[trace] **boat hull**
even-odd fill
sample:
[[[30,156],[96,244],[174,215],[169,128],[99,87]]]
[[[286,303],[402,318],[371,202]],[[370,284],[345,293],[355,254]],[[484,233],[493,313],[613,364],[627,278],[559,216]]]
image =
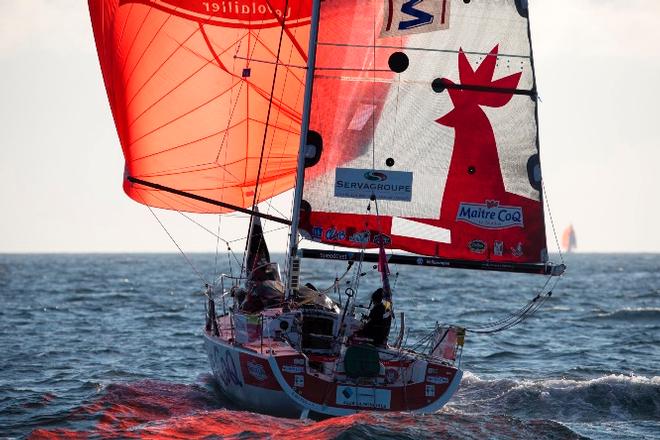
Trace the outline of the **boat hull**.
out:
[[[458,388],[462,375],[461,370],[450,366],[430,364],[414,368],[409,365],[410,383],[404,386],[377,385],[355,381],[329,380],[321,374],[316,374],[306,367],[307,360],[304,355],[292,350],[267,348],[256,352],[230,343],[205,332],[204,341],[214,376],[223,393],[233,402],[245,409],[283,417],[298,417],[305,415],[320,417],[349,415],[361,411],[406,411],[418,413],[433,413],[446,404]]]
[[[231,345],[220,339],[205,334],[204,341],[209,360],[214,377],[223,394],[242,408],[281,417],[297,417],[303,412],[304,408],[292,401],[274,381],[274,376],[269,366],[265,369],[266,362],[265,358],[242,348]],[[250,362],[262,367],[252,367],[252,374],[250,374]]]

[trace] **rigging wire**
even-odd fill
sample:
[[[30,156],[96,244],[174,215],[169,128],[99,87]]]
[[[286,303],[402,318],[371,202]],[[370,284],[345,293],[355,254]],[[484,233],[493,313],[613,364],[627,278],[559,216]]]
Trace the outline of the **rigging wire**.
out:
[[[142,196],[139,190],[135,192],[141,196],[139,197],[143,200],[143,204],[147,207],[156,220],[177,248],[183,257],[203,283],[209,285],[211,284],[197,268],[188,257],[181,247],[174,238],[166,227],[158,217],[154,211],[151,206],[147,205]]]
[[[282,226],[277,228],[266,231],[263,232],[264,235],[267,234],[289,228],[289,226]],[[247,239],[249,237],[247,236],[243,236],[245,237],[236,238],[238,239],[229,240],[228,243],[233,243],[242,241]]]
[[[555,244],[557,247],[561,263],[564,264],[564,260],[555,226],[550,206],[549,200],[545,186],[544,179],[541,179],[541,182],[543,194],[542,196],[547,208],[548,214],[550,221],[555,241]]]
[[[220,231],[222,219],[222,215],[218,215],[218,223],[216,241],[215,257],[214,262],[214,266],[215,270],[214,275],[214,280],[218,278],[219,274],[219,268],[218,263],[219,251],[220,235]]]
[[[285,23],[286,17],[282,17],[276,60],[279,62],[275,64],[269,99],[269,101],[264,130],[257,174],[255,181],[255,185],[252,206],[256,205],[259,192],[259,186],[267,138],[270,118],[272,109],[273,100],[273,96],[275,89],[280,58],[284,33],[285,31]],[[255,217],[251,214],[248,229],[248,235],[250,235],[252,226]],[[246,256],[248,252],[249,238],[246,242],[244,251]],[[285,0],[284,9],[285,12],[288,8],[289,0]],[[241,269],[244,270],[245,266]]]
[[[480,327],[476,327],[472,328],[466,327],[466,331],[478,334],[489,334],[498,333],[502,331],[507,330],[523,322],[535,314],[552,295],[554,289],[559,281],[560,277],[550,276],[544,285],[540,293],[518,310],[510,314],[499,320]],[[544,291],[553,279],[552,287],[546,292]]]
[[[216,238],[216,253],[218,248],[217,241],[223,241],[227,246],[228,251],[234,258],[239,266],[241,264],[233,251],[230,246],[230,241],[223,238],[219,235],[220,223],[218,225],[218,232],[217,234],[206,227],[194,219],[178,209],[174,208],[168,203],[156,194],[151,195],[166,205],[170,206],[169,210],[175,211],[187,220],[194,224],[200,228],[207,232]],[[223,215],[219,215],[220,220]],[[230,261],[230,271],[231,269],[231,259]],[[216,262],[217,264],[217,257]]]

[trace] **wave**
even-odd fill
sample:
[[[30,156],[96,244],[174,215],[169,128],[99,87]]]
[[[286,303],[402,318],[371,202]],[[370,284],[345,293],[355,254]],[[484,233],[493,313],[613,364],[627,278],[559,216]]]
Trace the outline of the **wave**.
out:
[[[508,379],[484,380],[466,371],[463,381],[455,399],[449,403],[448,408],[465,413],[511,414],[523,418],[544,418],[566,422],[588,422],[596,420],[660,420],[660,376],[651,377],[618,375],[613,374],[586,380],[557,379],[521,380]]]
[[[597,314],[595,318],[598,319],[621,320],[660,320],[660,308],[649,307],[647,308],[627,308],[610,312],[602,312]]]
[[[562,424],[547,420],[524,421],[514,417],[456,414],[445,412],[428,415],[415,415],[407,413],[395,413],[389,414],[366,412],[344,417],[331,418],[318,422],[307,420],[284,419],[248,412],[215,407],[218,403],[209,397],[208,390],[194,386],[175,384],[166,384],[151,381],[130,385],[110,385],[103,397],[75,411],[65,420],[60,420],[59,424],[80,425],[79,429],[35,429],[29,439],[110,438],[163,438],[178,439],[203,438],[243,439],[247,438],[328,439],[389,439],[406,440],[448,438],[473,440],[487,438],[577,439],[583,438]],[[96,422],[90,430],[90,421]]]
[[[505,351],[507,350],[503,351],[498,351],[482,357],[484,359],[492,360],[499,359],[513,359],[523,357],[525,356],[523,354],[511,351]]]
[[[587,380],[551,379],[547,380],[482,379],[467,371],[458,394],[441,412],[429,415],[416,415],[405,413],[364,413],[317,422],[278,418],[238,410],[220,396],[210,375],[202,375],[198,384],[180,384],[149,380],[125,384],[110,384],[101,390],[99,397],[65,414],[53,414],[33,420],[31,439],[86,438],[199,438],[209,436],[224,438],[288,438],[292,440],[311,438],[325,439],[344,438],[421,439],[447,438],[458,439],[507,438],[568,439],[584,438],[565,425],[585,423],[646,421],[660,420],[660,377],[609,375]]]

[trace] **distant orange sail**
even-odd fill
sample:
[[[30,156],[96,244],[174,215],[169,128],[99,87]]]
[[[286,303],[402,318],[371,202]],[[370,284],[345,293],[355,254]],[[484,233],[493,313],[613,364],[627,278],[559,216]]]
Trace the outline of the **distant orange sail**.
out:
[[[245,208],[293,188],[297,162],[312,2],[301,0],[241,0],[229,2],[203,2],[187,0],[89,0],[91,20],[107,93],[126,162],[124,189],[133,200],[154,207],[200,213],[227,213],[228,209],[129,182],[128,177]]]
[[[574,250],[577,246],[577,243],[575,231],[572,225],[569,225],[564,231],[562,235],[562,247],[565,251],[570,252]]]

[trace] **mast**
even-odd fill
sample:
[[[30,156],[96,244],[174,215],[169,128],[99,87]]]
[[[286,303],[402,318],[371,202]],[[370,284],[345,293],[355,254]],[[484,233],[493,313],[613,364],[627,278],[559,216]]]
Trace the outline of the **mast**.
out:
[[[308,63],[305,81],[306,86],[305,89],[303,110],[301,127],[300,144],[298,154],[296,181],[294,193],[289,241],[287,250],[286,271],[286,290],[285,299],[291,298],[292,290],[291,285],[293,273],[293,264],[297,251],[297,241],[300,209],[301,207],[305,167],[305,157],[309,124],[314,72],[316,56],[316,46],[318,37],[318,33],[320,10],[320,0],[313,0],[308,55]]]

